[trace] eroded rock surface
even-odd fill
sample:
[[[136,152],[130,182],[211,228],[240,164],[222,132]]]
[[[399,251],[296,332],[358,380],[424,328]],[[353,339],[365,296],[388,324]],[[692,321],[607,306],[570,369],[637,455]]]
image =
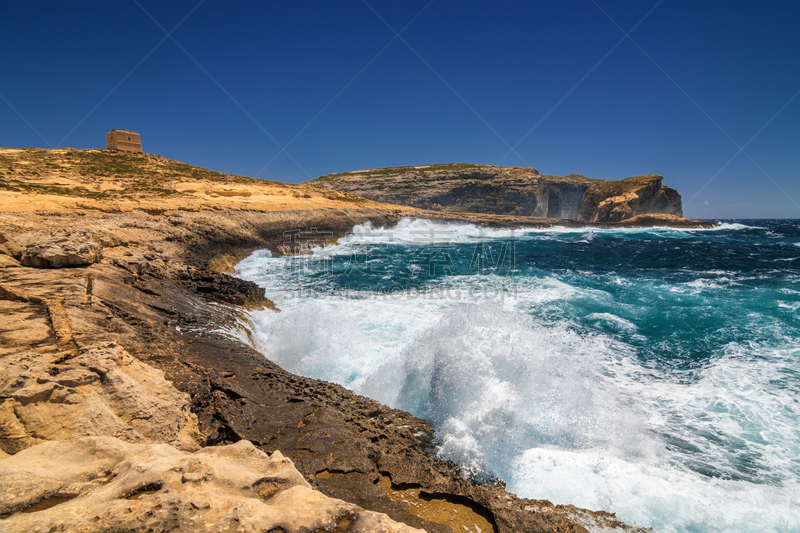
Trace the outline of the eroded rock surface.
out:
[[[83,436],[113,436],[131,442],[163,442],[185,449],[197,449],[201,440],[196,417],[190,410],[190,398],[165,380],[163,372],[137,360],[114,342],[82,348],[79,353],[62,352],[49,355],[33,352],[13,354],[0,359],[0,449],[12,454],[47,440],[65,440]]]
[[[21,254],[21,250],[19,246],[12,240],[2,233],[0,233],[0,255],[3,255],[12,257],[19,258]]]
[[[541,175],[536,168],[506,167],[455,163],[449,164],[386,168],[327,175],[305,183],[315,187],[350,193],[377,201],[447,212],[466,212],[567,219],[574,219],[578,217],[584,192],[594,184],[602,181],[576,174],[568,176]]]
[[[321,531],[412,533],[422,531],[392,521],[385,515],[364,510],[353,504],[327,497],[311,488],[289,459],[278,452],[268,455],[244,440],[231,445],[207,447],[193,453],[184,452],[165,444],[134,444],[110,437],[85,437],[76,440],[46,442],[0,460],[0,517],[0,529],[8,533],[63,532],[98,533],[112,531],[144,532],[167,531],[282,531],[286,533]]]
[[[658,214],[664,214],[679,217],[683,216],[681,195],[674,189],[662,185],[663,177],[659,175],[647,175],[628,178],[623,180],[609,181],[596,184],[587,190],[583,197],[580,212],[580,219],[591,223],[613,223],[626,221],[641,215]]]
[[[65,232],[60,235],[47,235],[37,234],[32,239],[30,235],[21,238],[22,247],[17,254],[21,265],[42,268],[60,268],[90,265],[99,261],[103,258],[102,247],[90,234]]]

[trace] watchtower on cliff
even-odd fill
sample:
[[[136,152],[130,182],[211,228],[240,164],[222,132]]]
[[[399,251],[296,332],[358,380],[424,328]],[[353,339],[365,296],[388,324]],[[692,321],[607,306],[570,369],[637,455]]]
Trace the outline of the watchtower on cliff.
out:
[[[143,152],[140,135],[133,131],[124,129],[120,130],[111,129],[111,131],[107,133],[107,150],[118,150],[136,152]]]

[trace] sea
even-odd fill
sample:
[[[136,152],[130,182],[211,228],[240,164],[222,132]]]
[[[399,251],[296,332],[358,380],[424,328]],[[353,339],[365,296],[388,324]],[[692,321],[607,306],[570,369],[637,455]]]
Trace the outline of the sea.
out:
[[[713,229],[629,228],[484,229],[477,226],[405,219],[391,229],[362,224],[332,245],[332,235],[316,231],[286,231],[283,257],[259,250],[237,265],[237,275],[262,286],[281,311],[254,311],[250,317],[251,340],[266,357],[292,373],[332,382],[432,422],[440,457],[458,464],[463,475],[482,481],[499,478],[518,496],[616,513],[623,522],[664,532],[800,532],[800,220],[721,220]]]

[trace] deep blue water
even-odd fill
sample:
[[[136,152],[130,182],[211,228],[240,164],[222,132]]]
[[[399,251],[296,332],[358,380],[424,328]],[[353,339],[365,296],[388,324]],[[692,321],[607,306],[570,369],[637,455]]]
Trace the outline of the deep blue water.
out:
[[[665,531],[800,531],[800,221],[726,221],[714,230],[618,229],[482,230],[476,227],[406,220],[393,229],[358,226],[351,237],[307,255],[277,258],[260,251],[238,265],[239,275],[262,284],[283,313],[255,312],[253,339],[266,356],[290,371],[334,382],[432,421],[443,457],[456,461],[474,477],[499,476],[518,495],[616,512],[624,521]],[[286,242],[312,249],[320,235],[289,234]]]

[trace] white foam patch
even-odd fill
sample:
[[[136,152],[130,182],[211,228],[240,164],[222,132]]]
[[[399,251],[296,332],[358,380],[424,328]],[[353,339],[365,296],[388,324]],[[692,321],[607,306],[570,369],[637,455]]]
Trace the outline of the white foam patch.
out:
[[[634,333],[638,329],[636,325],[625,319],[610,313],[593,313],[586,316],[587,320],[592,320],[610,327],[610,329],[626,333]]]
[[[721,222],[715,222],[716,226],[709,228],[698,228],[688,229],[688,231],[719,231],[734,230],[757,229],[765,229],[758,226],[751,226],[739,223]]]
[[[567,453],[563,450],[529,450],[517,458],[519,477],[509,483],[510,488],[526,493],[548,486],[544,493],[557,500],[580,502],[590,507],[612,510],[628,520],[649,525],[659,531],[795,531],[800,527],[799,443],[800,411],[796,390],[800,349],[792,347],[781,350],[731,343],[724,348],[725,355],[715,360],[700,372],[697,379],[681,380],[650,370],[648,375],[634,365],[622,365],[614,380],[622,397],[631,398],[650,415],[648,425],[654,432],[668,436],[671,444],[666,453],[653,455],[641,462],[620,456],[608,448]]]
[[[415,300],[412,307],[406,299],[382,298],[378,301],[332,297],[327,299],[290,298],[279,301],[280,314],[267,310],[251,312],[251,320],[253,327],[252,340],[268,358],[290,372],[338,383],[351,388],[358,387],[360,383],[398,353],[413,337],[430,327],[431,316],[436,316],[443,304],[433,301]]]
[[[413,245],[426,245],[446,243],[471,243],[481,239],[505,239],[526,234],[534,230],[528,229],[499,229],[483,228],[474,224],[433,222],[428,220],[404,218],[391,228],[375,227],[369,222],[354,227],[351,234],[340,239],[336,246],[391,243]]]
[[[729,278],[722,277],[724,278],[708,279],[698,279],[682,284],[699,290],[714,290],[728,288],[733,285],[739,285]]]
[[[748,533],[754,531],[775,533],[797,531],[800,526],[800,511],[796,494],[800,494],[800,488],[795,481],[781,486],[757,485],[747,482],[708,478],[669,462],[633,461],[628,458],[622,459],[603,449],[571,450],[538,448],[525,451],[514,460],[514,469],[518,473],[509,485],[509,490],[524,494],[544,494],[553,501],[569,502],[583,508],[612,510],[628,524],[650,527],[660,532],[722,531]]]

